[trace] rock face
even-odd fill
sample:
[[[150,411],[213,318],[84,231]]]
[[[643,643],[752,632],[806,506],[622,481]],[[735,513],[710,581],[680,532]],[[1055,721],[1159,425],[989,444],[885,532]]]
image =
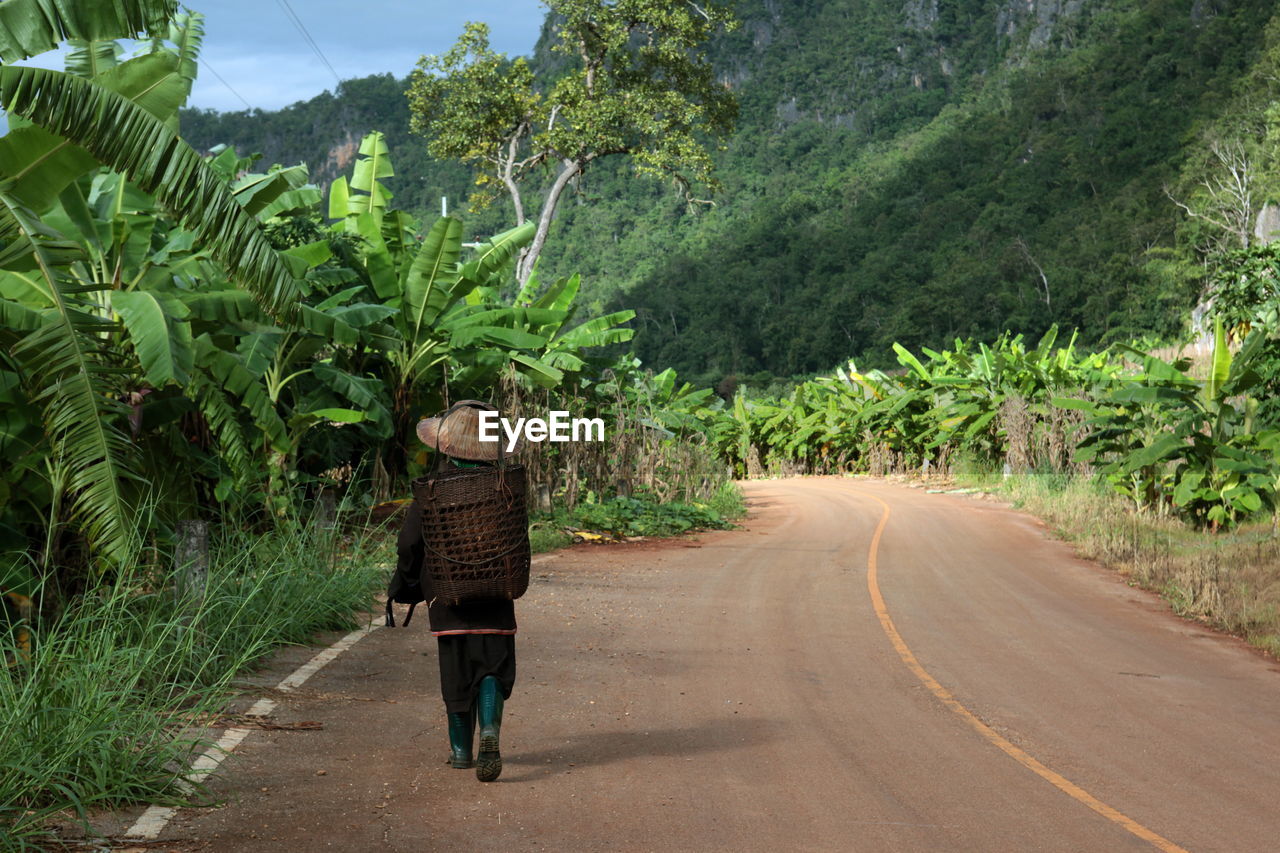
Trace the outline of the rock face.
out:
[[[1268,203],[1259,212],[1255,222],[1254,237],[1258,244],[1267,244],[1280,238],[1280,206]]]
[[[1070,42],[1069,28],[1062,26],[1077,20],[1087,0],[1006,0],[997,11],[996,18],[997,36],[1001,38],[1013,38],[1026,31],[1027,46],[1034,48],[1043,47],[1056,40]]]
[[[909,0],[904,5],[904,13],[907,24],[910,28],[923,31],[931,29],[938,20],[938,0]]]
[[[942,0],[829,0],[802,4],[793,0],[738,0],[742,26],[733,39],[734,50],[721,50],[715,60],[721,82],[737,90],[752,80],[796,79],[796,68],[820,69],[818,85],[783,89],[772,107],[779,128],[809,120],[839,127],[857,127],[861,118],[873,115],[865,106],[889,93],[929,92],[954,87],[956,80],[989,74],[999,65],[1021,65],[1045,49],[1072,49],[1089,13],[1115,0],[1002,0],[987,4],[970,3],[965,12]],[[824,52],[811,47],[847,27],[847,36],[837,44],[828,41]]]

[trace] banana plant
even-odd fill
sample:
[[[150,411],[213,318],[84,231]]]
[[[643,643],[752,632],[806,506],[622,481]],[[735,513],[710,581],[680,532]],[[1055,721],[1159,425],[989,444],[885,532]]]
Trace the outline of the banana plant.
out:
[[[76,525],[107,564],[123,564],[135,549],[138,534],[132,494],[143,481],[138,416],[148,389],[134,384],[134,377],[154,388],[192,382],[196,351],[183,301],[155,283],[170,283],[180,271],[167,262],[197,243],[267,309],[286,316],[295,310],[297,283],[228,187],[172,130],[176,113],[190,89],[201,26],[197,15],[180,17],[173,26],[148,17],[145,30],[156,38],[149,53],[119,63],[110,39],[143,31],[141,25],[116,30],[105,25],[109,13],[84,10],[63,31],[82,39],[66,73],[14,66],[0,68],[0,92],[9,113],[10,131],[0,141],[0,315],[16,340],[11,348],[15,361],[6,393],[40,409],[48,498],[48,530],[57,531],[64,522]],[[130,4],[114,9],[127,19],[161,7],[171,16],[172,4]],[[0,15],[0,55],[14,32]],[[172,240],[156,250],[156,235],[171,231]],[[176,50],[164,45],[166,35],[179,39]],[[170,218],[162,223],[157,200]],[[4,12],[26,5],[9,1]],[[122,171],[104,171],[103,162]]]
[[[350,180],[334,182],[328,200],[334,224],[325,225],[316,207],[323,199],[301,166],[255,171],[254,159],[223,148],[206,160],[175,134],[175,114],[189,93],[202,37],[200,16],[131,0],[60,23],[52,6],[50,31],[76,38],[65,72],[23,67],[0,67],[0,91],[11,128],[0,140],[0,356],[0,552],[36,552],[50,564],[60,535],[83,536],[100,566],[128,564],[141,537],[198,508],[264,507],[273,515],[285,514],[300,482],[341,462],[316,451],[348,444],[351,452],[403,450],[415,420],[450,394],[486,394],[511,369],[529,383],[550,387],[590,376],[602,362],[595,352],[630,340],[629,311],[574,324],[578,279],[563,279],[516,306],[505,301],[515,256],[531,237],[532,226],[510,230],[464,255],[461,222],[444,217],[422,231],[414,218],[390,205],[394,169],[382,135],[366,136]],[[0,5],[0,58],[15,58],[48,35],[37,21],[22,33],[5,14],[34,4],[11,0]],[[148,34],[139,54],[126,59],[115,38]],[[136,511],[144,489],[157,512],[141,522]]]
[[[1200,382],[1187,375],[1185,363],[1170,364],[1140,351],[1128,351],[1142,362],[1141,374],[1098,390],[1095,402],[1063,402],[1089,411],[1091,435],[1081,443],[1081,458],[1099,463],[1101,472],[1120,491],[1130,496],[1140,508],[1172,508],[1196,524],[1217,527],[1234,525],[1239,519],[1276,506],[1274,485],[1280,472],[1265,433],[1254,432],[1250,416],[1257,403],[1248,396],[1260,381],[1254,366],[1264,342],[1263,332],[1253,332],[1236,355],[1231,353],[1221,318],[1215,323],[1215,343],[1208,376]]]
[[[440,217],[418,241],[411,218],[389,207],[393,195],[382,182],[395,172],[383,134],[374,131],[363,138],[350,180],[340,178],[331,184],[328,209],[335,234],[355,235],[360,241],[358,274],[372,292],[369,298],[392,310],[380,342],[391,399],[391,417],[397,444],[391,457],[393,472],[404,471],[414,423],[425,411],[444,401],[446,386],[456,394],[493,383],[508,364],[537,381],[557,383],[564,373],[541,357],[550,340],[542,327],[567,313],[505,305],[496,299],[503,277],[510,272],[513,257],[533,236],[533,227],[525,226],[499,234],[482,244],[470,260],[462,261],[462,222],[454,217]]]

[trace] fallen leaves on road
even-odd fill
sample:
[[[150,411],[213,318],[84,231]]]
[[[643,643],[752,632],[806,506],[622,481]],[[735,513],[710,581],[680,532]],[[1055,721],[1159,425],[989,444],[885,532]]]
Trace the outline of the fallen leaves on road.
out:
[[[278,723],[272,717],[241,714],[225,714],[207,719],[206,725],[210,728],[256,728],[266,730],[295,731],[323,730],[324,724],[318,721],[300,721],[288,723]]]

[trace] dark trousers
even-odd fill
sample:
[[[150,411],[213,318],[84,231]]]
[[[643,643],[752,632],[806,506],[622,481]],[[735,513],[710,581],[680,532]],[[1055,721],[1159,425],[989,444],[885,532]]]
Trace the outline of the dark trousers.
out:
[[[504,699],[510,698],[516,674],[515,639],[514,635],[478,634],[462,634],[437,637],[442,696],[448,713],[466,712],[471,709],[482,679],[490,674],[497,678]]]

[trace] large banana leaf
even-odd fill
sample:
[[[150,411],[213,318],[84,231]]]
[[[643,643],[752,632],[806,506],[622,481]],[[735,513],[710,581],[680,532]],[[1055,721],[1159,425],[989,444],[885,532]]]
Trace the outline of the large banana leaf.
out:
[[[454,217],[440,217],[427,234],[405,280],[402,305],[407,339],[416,341],[424,326],[429,327],[459,298],[453,286],[459,282],[458,261],[461,251],[462,222]]]
[[[98,160],[82,149],[39,126],[11,127],[9,133],[0,138],[0,175],[16,180],[11,195],[26,207],[42,213],[50,207],[63,189],[77,177],[99,166]]]
[[[564,372],[577,372],[582,370],[587,366],[587,362],[577,355],[569,352],[554,350],[541,356],[541,360],[546,364]]]
[[[307,168],[304,164],[286,168],[275,169],[265,174],[254,174],[246,175],[236,181],[232,188],[237,200],[247,212],[256,216],[287,192],[301,187],[306,184],[308,177]]]
[[[24,332],[33,330],[41,326],[41,316],[39,312],[20,303],[0,297],[0,327],[12,331]]]
[[[487,324],[494,324],[522,328],[546,339],[549,335],[539,331],[548,327],[559,327],[567,317],[567,312],[549,309],[501,306],[479,310],[469,307],[452,319],[450,328]]]
[[[248,293],[238,290],[221,290],[189,294],[184,301],[194,317],[202,321],[246,328],[260,326],[270,329],[268,318],[264,315]]]
[[[172,382],[180,384],[187,382],[193,366],[194,349],[190,327],[185,318],[189,312],[175,297],[161,295],[145,291],[126,291],[118,290],[111,293],[112,308],[120,315],[148,382],[157,388]]]
[[[201,335],[196,341],[197,362],[206,368],[219,385],[240,399],[242,405],[271,446],[279,452],[289,452],[290,443],[285,424],[281,419],[261,379],[250,372],[235,355],[218,348],[207,335]]]
[[[518,305],[529,305],[534,304],[534,297],[540,288],[540,279],[538,273],[538,262],[535,260],[533,268],[528,271],[525,280],[517,294],[513,304]]]
[[[620,328],[620,324],[634,320],[635,314],[634,310],[626,309],[595,318],[578,326],[555,339],[554,344],[559,347],[580,348],[599,347],[628,341],[633,338],[635,330],[630,328]]]
[[[553,388],[563,380],[563,372],[535,357],[519,353],[510,354],[511,361],[521,368],[521,372],[526,374],[538,384],[548,388]]]
[[[388,306],[366,303],[359,303],[354,305],[337,307],[329,312],[336,318],[353,327],[363,329],[387,319],[400,313],[395,309]]]
[[[233,278],[244,285],[267,311],[290,319],[298,313],[299,286],[261,232],[257,220],[247,214],[202,158],[157,118],[117,93],[70,75],[38,68],[0,67],[0,93],[9,112],[22,116],[54,133],[79,144],[103,162],[124,173],[155,198],[189,230],[195,233],[199,244],[224,265]]]
[[[450,342],[453,347],[462,348],[481,343],[487,343],[514,349],[539,350],[546,342],[545,338],[522,330],[490,325],[469,325],[450,328]]]
[[[378,297],[394,305],[401,305],[403,288],[390,251],[386,244],[382,230],[374,216],[368,212],[353,216],[348,216],[342,224],[343,228],[360,236],[363,241],[362,253],[364,258],[364,269]]]
[[[334,313],[319,311],[307,305],[302,305],[299,317],[302,326],[307,330],[339,345],[352,346],[356,345],[360,339],[360,332]]]
[[[0,296],[31,308],[40,309],[54,306],[55,296],[51,290],[49,282],[44,279],[38,269],[18,271],[0,269]]]
[[[898,357],[900,363],[914,371],[919,378],[927,382],[931,379],[929,372],[917,358],[908,350],[900,344],[895,342],[893,348]]]
[[[109,376],[116,372],[99,354],[99,335],[115,327],[79,306],[60,272],[75,256],[75,247],[62,243],[7,193],[0,191],[0,211],[5,221],[0,230],[5,236],[25,242],[27,255],[43,279],[52,303],[44,323],[19,341],[11,351],[24,367],[29,399],[42,408],[46,436],[53,450],[54,465],[64,473],[72,517],[78,520],[90,544],[112,562],[128,562],[136,545],[133,513],[124,493],[124,481],[140,479],[136,469],[136,452],[127,436],[115,425],[127,411],[109,392]]]
[[[380,183],[380,179],[395,176],[385,138],[381,132],[373,131],[363,138],[358,152],[359,156],[354,165],[350,189],[357,191],[348,197],[348,213],[352,215],[370,214],[376,224],[381,227],[382,215],[392,194]]]
[[[1214,347],[1209,374],[1203,387],[1203,398],[1207,405],[1217,401],[1220,390],[1230,374],[1232,358],[1228,344],[1223,322],[1220,315],[1215,318],[1214,339]]]
[[[156,34],[167,32],[169,20],[178,13],[177,0],[111,0],[107,2],[78,2],[74,0],[4,0],[0,5],[0,62],[9,63],[34,56],[56,48],[63,40],[74,39],[91,42],[120,38],[134,38],[143,33]]]
[[[332,219],[343,220],[349,215],[350,192],[348,183],[345,177],[340,176],[331,182],[329,188],[329,196],[328,217]]]
[[[321,191],[315,186],[308,184],[294,189],[284,191],[273,200],[266,204],[257,213],[258,218],[263,221],[275,216],[280,216],[288,214],[309,212],[319,204],[323,197]]]
[[[197,404],[218,444],[218,459],[227,465],[235,480],[246,481],[253,473],[253,460],[237,415],[240,406],[228,399],[226,392],[217,384],[197,372],[192,375],[191,380],[183,389],[184,395]],[[214,492],[221,497],[227,490],[220,488]]]
[[[185,101],[198,74],[198,60],[204,37],[204,16],[197,12],[185,11],[174,16],[170,24],[169,41],[175,45],[179,74],[186,82]]]
[[[71,49],[66,58],[65,65],[66,72],[90,79],[116,66],[123,49],[115,39],[89,41],[78,39],[72,39],[68,41]]]
[[[176,133],[178,110],[184,105],[189,94],[191,81],[183,75],[181,60],[173,53],[164,51],[136,57],[100,74],[91,82],[121,95],[164,122]]]
[[[278,351],[283,337],[283,333],[259,331],[251,333],[241,338],[236,348],[237,353],[247,370],[256,376],[262,377],[270,369]]]
[[[461,269],[461,275],[479,284],[485,284],[507,267],[517,252],[531,241],[536,231],[536,223],[528,222],[522,225],[497,235],[477,248],[475,256]]]
[[[559,279],[540,297],[533,303],[534,307],[562,310],[568,310],[579,292],[581,282],[578,273],[570,277]]]
[[[330,389],[363,409],[367,416],[380,427],[385,437],[391,434],[391,417],[383,399],[387,389],[383,381],[370,377],[360,377],[338,368],[327,362],[317,362],[313,369],[315,376]]]

